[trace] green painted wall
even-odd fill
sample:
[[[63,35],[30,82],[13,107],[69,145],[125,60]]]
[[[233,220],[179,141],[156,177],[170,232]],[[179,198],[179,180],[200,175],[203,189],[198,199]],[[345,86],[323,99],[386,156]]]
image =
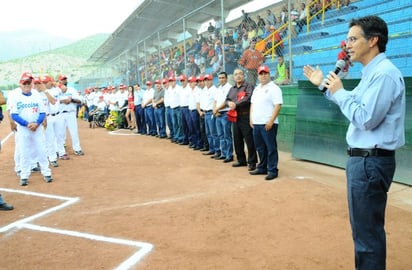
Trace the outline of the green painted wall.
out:
[[[334,103],[329,101],[308,81],[299,81],[298,86],[298,92],[297,96],[292,94],[293,90],[289,94],[288,89],[282,88],[284,97],[287,96],[285,103],[286,109],[282,106],[279,129],[282,131],[278,134],[279,149],[287,151],[292,147],[292,155],[294,158],[307,160],[338,167],[344,168],[347,160],[346,150],[347,146],[345,138],[346,131],[349,123]],[[407,89],[406,94],[406,119],[405,123],[406,135],[406,145],[396,152],[397,168],[394,181],[402,183],[412,185],[412,171],[408,167],[412,162],[412,78],[405,79]],[[344,80],[345,89],[352,89],[358,84],[359,80]],[[297,97],[295,109],[296,113],[295,117],[289,114],[292,110],[293,104],[293,97]],[[292,132],[292,126],[294,126],[294,132]],[[296,123],[291,123],[294,119]],[[289,142],[292,138],[293,143]],[[285,126],[285,130],[281,129]]]

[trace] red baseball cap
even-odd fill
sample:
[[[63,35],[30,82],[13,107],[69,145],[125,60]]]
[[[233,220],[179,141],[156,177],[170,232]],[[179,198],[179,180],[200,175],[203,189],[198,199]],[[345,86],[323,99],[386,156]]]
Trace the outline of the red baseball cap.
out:
[[[183,74],[179,76],[179,81],[185,81],[186,80],[186,76]]]
[[[155,79],[155,84],[161,84],[161,82],[158,78],[156,81]]]
[[[152,82],[151,81],[147,81],[146,84],[147,85],[152,85]]]
[[[197,76],[196,79],[198,81],[204,81],[204,77],[202,76]]]
[[[128,87],[124,84],[122,82],[119,86],[120,89],[124,89]]]
[[[43,83],[52,82],[54,81],[52,77],[48,75],[43,75],[45,76],[41,76],[40,78]]]
[[[34,77],[33,79],[33,83],[38,84],[42,83],[42,82],[40,78],[41,77]]]
[[[270,70],[268,66],[264,65],[263,65],[259,67],[258,70],[258,74],[260,74],[262,72],[270,73]]]
[[[211,74],[207,74],[204,76],[204,80],[213,80],[213,75]]]
[[[169,83],[171,81],[176,81],[176,78],[174,76],[170,76],[168,79]]]
[[[29,72],[25,72],[21,75],[20,82],[32,81],[33,79],[33,75]]]
[[[196,77],[192,76],[191,75],[188,79],[188,82],[196,82],[197,81]]]
[[[169,80],[166,78],[165,77],[162,81],[163,84],[168,83],[169,83]]]
[[[59,82],[60,81],[68,79],[67,78],[67,76],[62,74],[61,73],[58,77]]]

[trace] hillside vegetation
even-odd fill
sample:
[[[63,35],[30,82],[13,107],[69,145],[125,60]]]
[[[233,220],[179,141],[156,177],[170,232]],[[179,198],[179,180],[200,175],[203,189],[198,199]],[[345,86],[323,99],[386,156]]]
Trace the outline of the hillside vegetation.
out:
[[[19,79],[22,73],[26,71],[30,71],[35,75],[39,75],[48,74],[54,77],[61,73],[67,75],[70,82],[75,82],[82,76],[91,72],[96,67],[87,62],[87,60],[107,38],[109,34],[96,34],[96,35],[83,39],[67,46],[21,58],[5,62],[0,63],[0,88],[5,90],[17,87]]]

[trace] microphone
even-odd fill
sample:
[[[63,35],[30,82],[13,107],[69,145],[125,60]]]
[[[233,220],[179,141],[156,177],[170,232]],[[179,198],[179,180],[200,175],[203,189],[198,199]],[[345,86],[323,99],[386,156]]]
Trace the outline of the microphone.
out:
[[[336,62],[335,69],[333,72],[337,75],[339,74],[341,70],[345,67],[346,64],[344,60],[339,60]],[[328,89],[325,87],[325,83],[326,77],[320,86],[319,85],[319,90],[323,93]]]

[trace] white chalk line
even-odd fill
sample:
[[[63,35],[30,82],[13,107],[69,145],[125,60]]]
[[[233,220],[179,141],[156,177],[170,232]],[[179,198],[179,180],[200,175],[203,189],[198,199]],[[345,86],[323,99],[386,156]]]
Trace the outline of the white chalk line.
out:
[[[14,136],[14,132],[12,131],[2,140],[1,141],[1,145],[2,147],[13,134]]]
[[[116,130],[108,132],[110,135],[123,136],[137,136],[141,134],[136,134],[136,133],[132,131],[125,133],[127,132],[123,132],[127,130],[118,129],[120,130]]]
[[[110,243],[136,247],[140,249],[116,268],[114,268],[118,270],[129,269],[136,264],[136,263],[153,249],[153,245],[148,243],[116,238],[90,234],[88,233],[83,233],[75,231],[57,229],[53,228],[40,226],[31,224],[21,224],[17,226],[20,228],[25,228],[38,231],[58,234],[80,238],[83,238],[95,241],[106,242]]]
[[[66,201],[61,204],[26,218],[17,221],[0,228],[0,233],[7,231],[13,228],[23,228],[52,233],[59,234],[88,239],[96,241],[105,242],[116,244],[131,246],[139,248],[140,249],[114,269],[118,270],[127,270],[134,266],[153,249],[153,245],[149,243],[110,237],[96,235],[74,231],[64,230],[40,226],[27,223],[39,218],[69,206],[79,201],[79,197],[66,197],[48,194],[32,192],[30,191],[17,190],[4,188],[0,188],[0,191],[47,198]]]
[[[190,194],[185,196],[168,198],[163,199],[159,200],[149,201],[135,204],[125,205],[121,205],[114,207],[100,209],[97,211],[92,212],[88,211],[87,213],[93,214],[97,214],[102,212],[115,210],[119,209],[130,208],[142,207],[147,206],[160,204],[164,204],[174,202],[186,200],[186,199],[197,198],[207,195],[210,195],[210,193],[193,193],[195,194]]]

